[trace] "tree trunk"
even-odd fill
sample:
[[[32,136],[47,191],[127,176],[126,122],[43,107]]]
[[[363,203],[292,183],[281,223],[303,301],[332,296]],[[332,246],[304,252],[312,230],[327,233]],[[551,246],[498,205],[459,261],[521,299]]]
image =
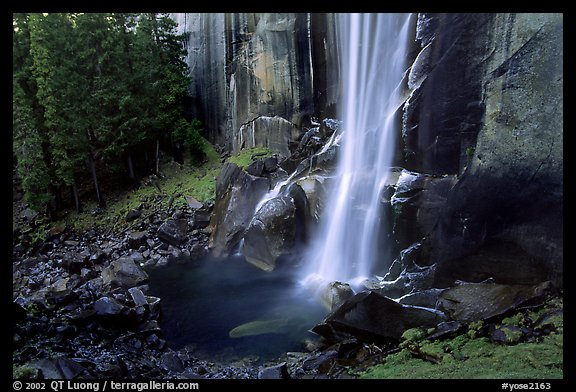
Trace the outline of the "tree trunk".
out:
[[[87,158],[87,162],[90,169],[93,181],[97,199],[98,207],[103,208],[106,206],[104,198],[100,191],[97,176],[95,164],[94,160],[91,154],[89,153]]]
[[[160,144],[159,139],[156,139],[156,154],[155,161],[156,159],[155,166],[155,174],[159,175],[159,163],[160,157],[159,148]]]
[[[127,156],[128,175],[132,184],[135,189],[138,187],[138,181],[135,174],[133,166],[132,158],[130,153],[128,153]]]
[[[76,211],[78,214],[82,213],[82,207],[80,201],[77,184],[75,179],[74,182],[72,184],[72,195],[74,202],[76,210]]]

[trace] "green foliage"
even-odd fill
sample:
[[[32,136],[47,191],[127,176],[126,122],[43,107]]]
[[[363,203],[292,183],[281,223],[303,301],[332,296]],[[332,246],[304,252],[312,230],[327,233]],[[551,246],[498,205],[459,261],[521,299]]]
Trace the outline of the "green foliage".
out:
[[[27,201],[38,210],[52,199],[49,191],[77,183],[83,179],[92,178],[96,187],[96,172],[105,176],[124,167],[125,158],[162,138],[165,143],[170,142],[171,132],[186,123],[182,116],[189,80],[182,37],[175,34],[176,23],[166,14],[92,13],[13,14],[13,135],[14,155]],[[199,163],[203,159],[201,154],[203,145],[200,135],[201,126],[195,122],[185,128],[186,142]]]
[[[472,378],[515,379],[519,378],[530,379],[563,378],[563,329],[561,328],[544,337],[512,345],[504,345],[493,343],[486,337],[477,337],[477,333],[483,326],[482,321],[469,324],[468,333],[464,333],[450,339],[430,341],[423,339],[422,331],[414,329],[405,332],[400,352],[386,356],[381,363],[370,367],[365,371],[359,373],[360,378],[376,378],[380,379],[399,378],[405,379]],[[526,322],[522,312],[504,319],[508,322]]]
[[[32,368],[28,366],[18,366],[13,364],[13,379],[36,379],[38,375],[38,370],[34,368]]]
[[[241,168],[245,169],[252,163],[256,160],[265,157],[272,156],[273,152],[271,149],[263,147],[255,147],[243,150],[238,154],[229,158],[228,157],[228,162],[234,163]]]
[[[202,130],[202,125],[200,121],[194,118],[189,124],[185,119],[180,119],[176,124],[176,126],[173,132],[173,137],[175,141],[182,143],[188,147],[192,161],[197,164],[202,162],[205,157],[205,139],[203,139],[200,133]]]

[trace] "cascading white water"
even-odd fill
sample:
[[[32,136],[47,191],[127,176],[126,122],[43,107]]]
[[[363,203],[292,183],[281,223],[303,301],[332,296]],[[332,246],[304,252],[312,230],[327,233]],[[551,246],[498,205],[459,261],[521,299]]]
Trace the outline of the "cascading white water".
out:
[[[307,280],[338,281],[350,282],[370,276],[380,260],[377,250],[379,227],[381,216],[380,199],[395,152],[395,114],[401,102],[400,93],[404,73],[410,14],[340,14],[338,18],[339,38],[343,85],[340,117],[343,121],[343,133],[335,177],[321,221],[318,235],[309,250],[306,272]]]

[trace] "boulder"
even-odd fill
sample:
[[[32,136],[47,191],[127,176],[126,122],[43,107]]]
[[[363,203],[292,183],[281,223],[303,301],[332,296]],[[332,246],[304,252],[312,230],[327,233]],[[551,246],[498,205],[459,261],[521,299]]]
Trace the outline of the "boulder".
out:
[[[128,291],[136,307],[143,306],[148,304],[148,302],[145,295],[144,294],[139,288],[135,287],[132,287],[128,289]]]
[[[129,287],[133,287],[141,284],[148,280],[148,275],[142,268],[135,264],[131,258],[127,257],[122,257],[112,262],[108,267],[103,270],[101,274],[104,284],[114,286]]]
[[[373,291],[363,291],[346,301],[326,318],[324,322],[314,327],[312,331],[330,340],[343,340],[349,338],[355,338],[367,342],[384,342],[392,340],[398,340],[407,329],[414,328],[428,328],[433,327],[446,319],[442,313],[434,310],[400,304]]]
[[[209,211],[197,209],[193,212],[192,225],[192,229],[194,230],[198,229],[202,229],[206,227],[210,224],[211,214],[211,212]]]
[[[287,365],[286,361],[281,363],[273,366],[262,368],[258,373],[258,379],[289,379],[291,378],[288,372]]]
[[[42,373],[44,379],[72,379],[78,376],[85,370],[83,366],[72,360],[64,357],[60,357],[56,358],[46,358],[37,360],[29,363],[30,367],[37,369]]]
[[[482,320],[487,320],[513,311],[522,306],[541,304],[557,291],[549,281],[538,285],[511,285],[484,283],[464,283],[444,291],[439,295],[439,306],[451,319],[466,323]]]
[[[295,213],[296,209],[293,198],[283,196],[269,200],[260,208],[251,221],[244,237],[244,244],[242,252],[248,262],[266,271],[272,271],[276,266],[277,260],[282,256],[289,254],[294,244],[296,232],[295,221]]]
[[[177,246],[181,245],[186,240],[188,228],[188,223],[186,219],[169,219],[160,226],[157,233],[159,239],[167,243],[172,245]]]
[[[190,196],[185,196],[186,201],[191,209],[195,210],[203,207],[203,204],[194,198]]]
[[[262,177],[256,177],[249,174],[236,165],[228,162],[224,166],[217,179],[216,186],[216,200],[210,224],[211,233],[209,245],[215,257],[226,257],[237,247],[252,219],[256,207],[260,200],[269,191],[269,179]]]
[[[129,211],[126,216],[125,219],[126,222],[130,222],[140,217],[141,215],[141,210],[137,209],[133,209]]]
[[[136,231],[138,232],[133,232],[129,234],[128,239],[128,244],[131,249],[137,249],[141,246],[145,244],[146,244],[147,234],[146,232],[142,231]]]
[[[125,308],[125,307],[118,302],[114,299],[109,297],[102,297],[95,301],[93,305],[96,315],[101,316],[109,317],[113,316],[117,316],[121,314]]]

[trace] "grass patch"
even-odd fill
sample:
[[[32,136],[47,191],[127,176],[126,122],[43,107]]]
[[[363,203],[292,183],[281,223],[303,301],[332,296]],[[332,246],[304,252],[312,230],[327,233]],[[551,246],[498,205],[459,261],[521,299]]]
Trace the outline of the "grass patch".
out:
[[[256,160],[266,157],[272,156],[274,153],[270,148],[260,147],[253,147],[255,148],[246,149],[242,150],[238,155],[232,156],[228,158],[228,162],[234,163],[241,168],[245,169],[252,163]]]
[[[382,363],[370,367],[365,371],[358,374],[360,378],[369,379],[556,379],[563,378],[563,328],[561,323],[556,331],[543,337],[511,346],[492,343],[487,337],[475,337],[475,334],[464,333],[451,339],[419,342],[418,335],[413,332],[404,338],[412,338],[404,341],[400,352],[385,357]],[[505,320],[520,322],[520,318],[515,316]],[[413,355],[416,349],[419,355]],[[421,357],[435,359],[426,360]]]
[[[168,210],[169,206],[176,209],[187,207],[185,196],[190,196],[203,203],[215,200],[216,179],[222,167],[219,155],[206,139],[202,139],[205,156],[204,162],[199,166],[194,166],[187,160],[185,164],[181,165],[173,161],[162,164],[160,170],[164,178],[154,178],[149,181],[143,181],[138,189],[125,192],[107,201],[106,210],[98,211],[95,202],[91,201],[83,202],[84,212],[79,214],[74,211],[70,212],[63,220],[65,224],[77,231],[84,231],[92,228],[121,230],[131,224],[125,222],[126,213],[134,209],[141,209],[143,216],[154,210]],[[59,221],[52,224],[57,225]]]

